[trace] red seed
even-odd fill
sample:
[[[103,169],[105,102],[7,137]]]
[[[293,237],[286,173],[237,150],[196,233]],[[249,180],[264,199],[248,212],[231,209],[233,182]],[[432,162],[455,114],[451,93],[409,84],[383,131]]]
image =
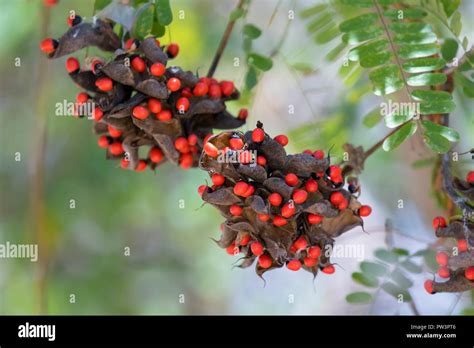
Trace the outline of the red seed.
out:
[[[305,183],[305,188],[307,192],[313,193],[317,191],[318,189],[318,185],[317,181],[311,178]]]
[[[273,193],[269,195],[268,199],[271,205],[275,206],[279,206],[282,202],[282,200],[283,200],[281,195],[277,193]]]
[[[71,57],[67,59],[66,64],[66,70],[69,72],[67,73],[72,73],[80,69],[80,65],[78,60],[76,58],[72,57]]]
[[[243,196],[248,189],[249,185],[246,183],[242,181],[236,183],[233,189],[234,194],[238,195],[239,196]]]
[[[450,273],[448,268],[444,266],[443,266],[438,269],[438,274],[441,278],[445,278],[445,279],[450,277]]]
[[[199,82],[205,83],[208,86],[212,85],[211,84],[211,78],[205,77],[201,77],[200,79],[199,77]]]
[[[314,152],[308,149],[305,150],[301,153],[312,155],[313,153]]]
[[[174,58],[178,55],[179,51],[179,45],[175,43],[171,43],[167,48],[166,52],[167,52],[170,58]]]
[[[43,4],[48,7],[51,7],[57,5],[57,4],[59,0],[43,0]]]
[[[189,108],[190,104],[189,99],[184,97],[182,97],[178,99],[176,103],[176,107],[179,112],[182,113],[186,112]]]
[[[323,159],[325,155],[324,153],[325,152],[321,150],[317,150],[313,153],[313,157],[315,157],[317,159]]]
[[[281,210],[281,215],[286,218],[290,218],[295,212],[295,207],[293,202],[289,202],[289,203],[284,204]]]
[[[103,77],[96,80],[95,84],[98,89],[105,92],[112,90],[113,86],[113,82],[110,78],[106,77]]]
[[[318,246],[313,246],[309,248],[308,253],[309,256],[314,259],[318,259],[321,253],[321,248]]]
[[[234,150],[239,150],[243,148],[244,144],[242,139],[238,136],[234,137],[231,137],[229,141],[230,144],[230,148]]]
[[[181,94],[182,97],[189,98],[193,97],[193,95],[189,87],[186,87],[182,89]]]
[[[329,265],[329,266],[324,267],[322,270],[323,273],[327,274],[331,274],[335,273],[335,267],[333,265]]]
[[[250,246],[251,251],[254,255],[258,256],[262,255],[264,250],[263,245],[259,242],[252,242]]]
[[[223,95],[225,96],[229,96],[233,93],[234,89],[234,83],[230,81],[222,81],[220,84],[220,88]]]
[[[204,82],[198,82],[195,86],[193,90],[193,95],[196,96],[201,97],[199,96],[204,96],[208,93],[209,89],[209,85]]]
[[[187,139],[184,137],[178,137],[175,141],[174,145],[176,149],[177,150],[182,153],[186,153],[190,152],[189,145]]]
[[[133,58],[131,62],[131,67],[136,71],[140,73],[142,73],[146,71],[146,64],[144,60],[140,57],[136,56],[138,57]]]
[[[291,260],[291,261],[287,263],[287,268],[293,271],[298,271],[301,267],[302,266],[300,261],[298,260]]]
[[[315,266],[318,262],[318,260],[314,258],[308,257],[304,257],[304,265],[307,267],[311,267]]]
[[[111,154],[117,156],[122,154],[125,152],[124,150],[121,142],[114,142],[109,146],[109,150]]]
[[[449,257],[447,253],[439,251],[436,255],[436,259],[437,263],[441,266],[446,266],[448,263]]]
[[[160,121],[164,122],[168,121],[172,119],[172,114],[170,110],[161,110],[160,112],[156,114],[156,118]]]
[[[244,120],[248,117],[248,110],[244,108],[243,108],[239,110],[238,117],[239,119]]]
[[[474,281],[474,266],[472,266],[468,267],[465,271],[465,275],[466,279],[471,280],[469,281]]]
[[[122,132],[109,125],[108,126],[108,131],[111,137],[116,138],[121,136],[122,134]]]
[[[308,222],[313,225],[321,223],[323,219],[323,216],[316,214],[308,214]]]
[[[305,236],[300,236],[294,243],[294,245],[297,251],[304,249],[308,246],[308,242],[307,241],[304,237]]]
[[[292,196],[294,202],[297,204],[301,204],[305,202],[308,196],[307,192],[301,189],[295,189]]]
[[[103,135],[98,138],[98,145],[102,148],[108,148],[109,144],[110,144],[109,139],[107,136]]]
[[[439,228],[443,228],[446,227],[446,219],[445,221],[444,217],[438,216],[434,218],[433,221],[432,226],[433,224],[433,228],[435,231]]]
[[[347,208],[348,206],[348,200],[345,199],[337,206],[339,210],[343,210]]]
[[[474,184],[474,171],[469,171],[467,175],[466,176],[466,181],[470,184]]]
[[[207,155],[214,158],[218,156],[219,152],[219,151],[216,146],[208,142],[204,145],[204,150]]]
[[[257,156],[257,164],[262,165],[260,166],[265,166],[267,163],[267,161],[265,157],[263,156]]]
[[[103,112],[100,107],[95,106],[97,107],[94,107],[93,115],[93,119],[98,122],[99,121],[101,120],[103,116]]]
[[[124,157],[123,159],[122,157],[121,163],[120,165],[122,169],[128,169],[128,168],[130,161],[128,160]]]
[[[151,74],[158,77],[164,75],[166,68],[162,63],[155,63],[151,65],[150,70]]]
[[[426,280],[424,283],[424,287],[426,291],[430,294],[433,294],[433,281],[431,280]]]
[[[277,216],[273,218],[273,224],[278,227],[279,227],[283,226],[287,224],[287,219],[286,221],[283,217],[279,216]]]
[[[248,188],[242,196],[242,197],[246,198],[250,196],[255,192],[255,188],[251,185],[249,185]]]
[[[148,108],[151,112],[155,114],[159,113],[162,109],[161,103],[158,99],[152,98],[151,97],[148,101]]]
[[[154,147],[150,149],[149,156],[150,160],[154,163],[158,163],[162,161],[163,157],[163,154],[160,148],[156,147]]]
[[[261,268],[267,269],[271,267],[273,262],[270,256],[266,255],[261,255],[260,257],[259,255],[258,263]]]
[[[242,207],[241,207],[237,205],[233,205],[230,207],[230,211],[231,215],[235,216],[239,216],[242,215],[243,210]]]
[[[285,135],[279,135],[275,137],[274,140],[278,142],[280,145],[285,146],[288,144],[288,137]]]
[[[366,217],[370,215],[372,211],[371,207],[367,205],[362,205],[359,209],[359,216],[364,217]]]
[[[210,85],[208,93],[210,97],[214,99],[218,99],[222,97],[220,86],[216,84],[211,84],[213,85]]]
[[[192,154],[188,153],[184,153],[183,155],[182,153],[179,159],[179,164],[181,168],[186,170],[192,167],[194,160]]]
[[[468,244],[466,239],[459,239],[457,242],[457,244],[459,252],[466,252],[468,249]]]
[[[136,50],[138,48],[139,42],[139,41],[133,38],[129,38],[126,42],[125,44],[125,48],[128,50]]]
[[[189,145],[193,146],[197,144],[198,138],[196,134],[190,134],[188,137],[188,141]]]
[[[233,256],[239,253],[239,250],[234,241],[233,243],[226,248],[226,251],[228,254]]]
[[[44,53],[49,54],[53,53],[56,49],[58,44],[56,40],[50,38],[46,38],[40,42],[40,48]]]
[[[290,173],[285,176],[285,180],[286,184],[293,187],[298,185],[299,181],[298,176],[292,173]]]
[[[136,118],[142,120],[147,118],[149,114],[149,111],[143,106],[135,106],[132,111],[132,115]]]
[[[255,128],[252,133],[252,141],[255,142],[260,143],[258,142],[263,142],[264,138],[265,138],[265,134],[262,128]]]
[[[139,161],[135,169],[136,172],[140,172],[145,170],[147,166],[147,165],[146,161],[143,160],[139,160]]]
[[[181,87],[181,81],[177,78],[173,77],[169,79],[167,83],[167,87],[170,91],[174,92],[179,90]]]
[[[225,177],[223,175],[216,173],[212,175],[211,180],[212,181],[214,185],[219,186],[223,185],[225,181]]]
[[[336,177],[341,176],[342,172],[342,170],[339,166],[335,165],[331,165],[329,168],[329,175],[332,179],[332,177]]]
[[[203,194],[207,189],[208,188],[210,187],[206,185],[200,185],[198,188],[198,193],[201,197]]]
[[[342,183],[344,180],[342,176],[343,175],[338,175],[340,176],[332,176],[331,179],[332,182],[338,184]]]
[[[246,246],[249,242],[251,240],[251,236],[249,234],[245,234],[241,239],[239,245],[244,246]]]
[[[330,200],[332,204],[336,206],[343,202],[345,199],[342,193],[340,192],[333,192],[330,197]]]
[[[266,214],[257,214],[257,216],[261,221],[266,222],[270,219],[270,215]]]
[[[242,164],[248,164],[252,162],[253,157],[251,152],[247,150],[245,150],[239,153],[239,162]]]
[[[80,104],[86,103],[89,98],[89,95],[87,93],[83,92],[79,93],[76,97],[76,102]]]

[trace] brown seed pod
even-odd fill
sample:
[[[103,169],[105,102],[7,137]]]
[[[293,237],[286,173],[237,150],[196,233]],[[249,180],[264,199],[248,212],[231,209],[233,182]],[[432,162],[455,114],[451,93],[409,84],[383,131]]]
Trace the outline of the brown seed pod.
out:
[[[216,207],[226,219],[221,238],[217,244],[232,254],[234,249],[243,255],[243,260],[239,267],[243,268],[251,266],[257,258],[256,272],[260,277],[268,270],[282,267],[286,264],[289,269],[297,270],[301,267],[315,275],[321,270],[326,273],[333,273],[330,257],[335,238],[355,227],[364,225],[362,219],[358,212],[361,205],[354,196],[339,183],[332,182],[330,177],[325,174],[330,164],[328,159],[319,159],[307,154],[288,155],[282,145],[266,134],[263,141],[257,142],[252,141],[252,130],[244,134],[237,132],[224,132],[209,138],[200,159],[200,167],[208,172],[211,176],[217,173],[225,176],[222,185],[209,188],[202,195],[203,201]],[[245,244],[241,244],[240,235],[248,234],[251,238]],[[285,177],[292,172],[298,178],[296,186],[294,180],[289,180]],[[256,164],[257,155],[265,157],[264,165]],[[243,146],[240,150],[232,149],[231,140]],[[250,160],[242,154],[252,154]],[[337,199],[330,196],[335,193],[339,193]],[[263,255],[259,250],[260,245],[263,246]],[[237,136],[243,142],[236,142]],[[260,129],[264,126],[258,123]]]

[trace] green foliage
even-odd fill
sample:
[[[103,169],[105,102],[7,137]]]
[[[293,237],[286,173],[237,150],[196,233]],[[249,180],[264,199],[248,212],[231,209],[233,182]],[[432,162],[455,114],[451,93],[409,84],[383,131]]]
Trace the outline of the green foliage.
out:
[[[94,12],[100,11],[101,10],[107,6],[113,1],[111,0],[95,0],[94,5]]]
[[[148,36],[151,32],[153,27],[155,14],[155,5],[148,3],[142,6],[138,11],[135,21],[133,25],[132,32],[133,37],[137,38],[141,40]]]
[[[173,19],[173,16],[169,0],[157,0],[155,1],[156,11],[156,17],[160,25],[165,26],[170,25]]]
[[[368,303],[372,301],[372,296],[370,293],[364,292],[355,292],[346,296],[346,300],[348,303],[357,304],[361,304]]]

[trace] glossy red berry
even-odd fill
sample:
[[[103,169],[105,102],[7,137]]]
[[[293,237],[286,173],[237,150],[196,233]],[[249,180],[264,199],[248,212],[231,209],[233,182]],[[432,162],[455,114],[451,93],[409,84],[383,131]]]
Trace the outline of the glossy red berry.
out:
[[[290,173],[285,176],[285,180],[286,184],[293,187],[298,185],[299,181],[298,176],[292,173]]]
[[[295,211],[295,207],[293,202],[289,202],[289,203],[284,204],[281,210],[281,215],[286,218],[289,218],[294,215]]]
[[[56,49],[58,46],[58,41],[55,40],[51,38],[46,38],[40,42],[40,48],[44,53],[49,54],[53,53]]]
[[[188,142],[186,138],[184,137],[178,137],[175,141],[174,145],[176,149],[177,150],[181,153],[188,153],[190,150]]]
[[[259,164],[261,166],[265,166],[267,163],[267,161],[265,157],[263,156],[257,156],[257,164]]]
[[[166,71],[166,66],[161,63],[155,63],[151,65],[150,69],[150,73],[154,76],[158,77],[164,75]]]
[[[98,122],[99,121],[101,120],[103,116],[103,112],[102,109],[96,106],[94,108],[93,115],[93,119]]]
[[[236,245],[234,241],[233,243],[226,248],[226,251],[228,254],[233,256],[238,254],[239,253],[239,249]]]
[[[175,43],[170,43],[172,44],[169,44],[166,50],[167,53],[170,58],[174,58],[178,55],[179,51],[179,45]]]
[[[172,114],[170,110],[161,110],[160,112],[156,114],[156,118],[160,121],[164,122],[168,121],[172,119]]]
[[[341,176],[342,172],[342,170],[339,166],[335,165],[331,165],[329,168],[329,175],[331,178]]]
[[[465,271],[465,275],[466,279],[471,280],[469,281],[474,281],[474,266],[472,266],[468,267]]]
[[[321,248],[318,246],[313,246],[308,249],[308,254],[310,257],[314,259],[318,259],[321,253]]]
[[[208,142],[204,145],[204,150],[207,155],[214,158],[218,156],[219,155],[219,151],[216,146]]]
[[[68,73],[72,73],[77,71],[80,69],[80,65],[78,60],[76,58],[72,57],[71,57],[66,60],[66,71],[67,69]]]
[[[436,259],[437,263],[441,266],[446,266],[448,263],[449,257],[447,253],[439,251],[436,255]]]
[[[189,145],[193,146],[197,144],[198,138],[196,134],[190,134],[188,137],[188,141]]]
[[[313,193],[317,191],[318,189],[318,185],[317,181],[311,178],[310,179],[309,178],[305,184],[305,188],[307,192]]]
[[[212,175],[211,180],[212,181],[214,185],[219,186],[223,185],[225,181],[225,177],[223,175],[216,173]]]
[[[325,155],[324,153],[325,152],[321,150],[317,150],[313,153],[313,157],[315,157],[317,159],[323,159]]]
[[[67,25],[70,27],[72,27],[81,23],[82,19],[79,15],[74,15],[72,16],[68,16],[67,21]]]
[[[179,90],[181,87],[181,81],[177,78],[173,77],[169,79],[167,83],[167,87],[170,91],[174,92]]]
[[[433,294],[433,281],[431,280],[426,280],[424,283],[424,287],[426,291],[430,294]]]
[[[359,209],[359,216],[364,217],[366,217],[370,215],[372,211],[371,207],[367,205],[362,205]]]
[[[246,183],[242,181],[236,183],[233,189],[234,194],[238,195],[239,196],[243,196],[248,189],[249,185]]]
[[[285,146],[288,144],[288,137],[285,135],[279,135],[275,137],[274,140],[278,142],[280,145]]]
[[[321,223],[323,219],[323,216],[316,214],[308,214],[308,222],[313,225]]]
[[[295,189],[292,196],[293,200],[296,204],[301,204],[305,202],[307,200],[308,194],[305,190],[299,189]]]
[[[109,125],[108,126],[108,131],[111,137],[116,138],[120,137],[122,135],[122,131],[118,130],[115,128]]]
[[[288,269],[294,271],[298,271],[301,267],[302,266],[300,261],[295,259],[290,261],[286,265]]]
[[[215,84],[211,84],[209,87],[209,89],[208,93],[210,97],[214,99],[218,99],[221,98],[222,94],[219,85]]]
[[[122,169],[128,169],[128,168],[130,161],[124,157],[123,159],[122,157],[121,163],[120,165]]]
[[[281,195],[277,193],[273,193],[269,195],[268,199],[271,205],[275,206],[279,206],[282,202],[282,200],[283,200]]]
[[[198,188],[198,193],[201,197],[205,191],[210,187],[206,185],[200,185]]]
[[[466,252],[468,249],[468,243],[466,239],[460,239],[457,241],[457,245],[459,252]]]
[[[286,225],[288,223],[287,220],[280,216],[275,216],[273,219],[273,224],[278,227],[280,227]]]
[[[192,167],[194,160],[193,155],[190,153],[182,153],[180,156],[179,160],[179,164],[181,168],[186,170]]]
[[[132,111],[132,115],[136,118],[142,120],[147,118],[149,114],[149,111],[143,106],[138,105],[140,106],[135,106]]]
[[[252,242],[250,246],[251,251],[254,255],[259,256],[263,254],[264,250],[263,245],[259,242]]]
[[[98,138],[98,145],[102,148],[108,148],[110,144],[110,138],[104,135],[103,135]]]
[[[163,157],[163,154],[160,148],[156,147],[154,147],[150,149],[149,156],[150,160],[154,163],[158,163],[162,161]]]
[[[297,251],[307,248],[308,244],[307,240],[303,237],[305,236],[301,236],[293,243]]]
[[[244,108],[243,108],[239,110],[238,117],[239,119],[244,120],[248,117],[248,110]]]
[[[238,136],[234,136],[236,137],[231,137],[229,141],[230,145],[230,148],[233,150],[240,150],[242,149],[244,145],[243,140]]]
[[[81,104],[82,104],[88,101],[89,97],[88,93],[82,92],[76,96],[76,103]]]
[[[242,207],[241,207],[237,205],[233,205],[231,206],[229,212],[230,210],[231,215],[235,216],[239,216],[242,215],[243,210]]]
[[[448,268],[444,266],[443,266],[438,269],[438,274],[441,278],[445,278],[445,279],[450,277],[450,272]]]
[[[160,112],[162,108],[161,103],[158,99],[152,98],[151,97],[148,101],[147,106],[148,104],[148,108],[152,113],[156,114]]]
[[[189,99],[185,97],[182,97],[178,99],[176,103],[176,109],[181,113],[185,113],[189,108],[190,104]]]
[[[126,41],[125,46],[126,50],[132,51],[136,50],[139,46],[140,45],[140,41],[136,39],[132,38],[131,38]]]
[[[343,210],[347,208],[348,206],[348,200],[344,199],[337,207],[339,210]]]
[[[332,204],[336,206],[343,202],[345,199],[342,193],[340,192],[333,192],[330,197],[330,200]]]
[[[474,184],[474,171],[470,171],[466,176],[466,181],[470,184]]]
[[[131,62],[131,68],[140,73],[142,73],[146,71],[146,64],[144,60],[140,57],[138,56],[134,58],[133,58]]]
[[[323,273],[327,274],[331,274],[335,273],[335,267],[333,265],[329,265],[325,267],[322,270]]]
[[[250,196],[254,193],[255,189],[254,186],[250,185],[249,184],[248,188],[242,196],[245,198]]]
[[[433,223],[432,223],[434,231],[435,230],[439,229],[437,228],[442,228],[446,227],[446,219],[445,221],[444,217],[438,216],[433,219]]]
[[[220,84],[220,88],[223,95],[225,96],[229,96],[233,93],[234,89],[234,83],[230,81],[222,81]]]
[[[262,128],[255,128],[252,133],[252,141],[258,143],[263,142],[264,138],[265,138],[265,134]]]
[[[270,256],[266,255],[261,255],[260,257],[259,255],[258,263],[261,268],[267,269],[271,267],[273,262]]]
[[[270,215],[266,214],[257,214],[257,216],[262,222],[266,222],[270,219]]]
[[[318,262],[318,260],[314,258],[310,257],[304,257],[304,265],[307,267],[311,267],[315,266]]]
[[[43,4],[48,7],[51,7],[57,5],[57,4],[59,0],[43,0]]]
[[[106,77],[103,77],[96,80],[95,84],[98,89],[105,92],[112,90],[113,86],[113,82],[110,78]]]
[[[146,161],[142,160],[139,160],[135,169],[136,172],[140,172],[145,170],[147,168],[147,164]]]
[[[111,154],[117,156],[122,154],[125,152],[124,150],[121,142],[114,142],[109,146],[109,150]]]
[[[196,96],[201,97],[199,96],[204,96],[208,93],[209,89],[209,85],[203,82],[198,82],[195,86],[193,90],[193,95]]]

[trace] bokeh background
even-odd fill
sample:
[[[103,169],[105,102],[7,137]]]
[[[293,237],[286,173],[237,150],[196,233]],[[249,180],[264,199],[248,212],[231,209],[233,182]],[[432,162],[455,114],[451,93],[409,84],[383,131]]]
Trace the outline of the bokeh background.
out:
[[[214,209],[203,205],[196,188],[208,178],[205,173],[197,169],[184,171],[167,164],[157,170],[138,173],[120,170],[115,162],[105,160],[104,151],[98,147],[89,120],[55,116],[55,103],[73,99],[78,91],[64,69],[64,59],[46,62],[38,48],[44,15],[42,0],[0,0],[0,101],[1,123],[0,180],[1,188],[0,243],[41,243],[40,260],[35,263],[25,259],[0,259],[0,314],[395,314],[413,314],[411,308],[383,293],[370,305],[352,305],[345,301],[346,294],[363,288],[352,281],[350,274],[358,268],[358,261],[350,258],[335,259],[339,266],[335,275],[320,275],[314,281],[311,274],[280,269],[266,274],[266,285],[249,269],[232,268],[236,259],[215,245],[211,238],[218,238],[222,219]],[[382,123],[370,130],[362,125],[362,117],[382,100],[353,85],[344,84],[337,73],[341,62],[329,63],[323,60],[330,47],[316,45],[297,14],[315,1],[259,0],[252,3],[246,21],[262,27],[263,35],[254,42],[258,51],[273,56],[274,67],[262,76],[247,105],[228,104],[232,112],[246,105],[250,113],[245,131],[261,120],[270,134],[290,134],[289,151],[301,151],[307,148],[328,150],[333,145],[336,156],[345,140],[368,148],[388,131]],[[373,207],[374,213],[366,220],[365,231],[358,228],[338,239],[338,244],[363,244],[366,260],[372,259],[373,250],[386,246],[385,224],[389,218],[395,230],[408,236],[393,235],[396,246],[415,251],[435,241],[430,220],[440,212],[431,192],[430,168],[413,168],[414,161],[433,156],[416,137],[392,153],[378,152],[369,159],[362,175],[362,202]],[[237,3],[233,0],[171,0],[175,19],[162,42],[178,42],[182,51],[173,63],[204,74],[209,66],[231,11]],[[431,275],[427,273],[413,277],[412,295],[421,314],[457,314],[472,305],[472,294],[428,296],[423,288],[423,280]],[[242,86],[246,69],[244,65],[235,68],[233,58],[242,56],[242,22],[238,22],[215,76],[220,79],[231,79]],[[51,11],[49,35],[57,37],[66,30],[66,18],[71,8],[84,17],[91,17],[93,0],[61,0]],[[458,108],[451,118],[451,126],[460,131],[462,139],[458,149],[471,149],[474,131],[472,102],[457,97]],[[464,34],[473,42],[474,2],[465,1],[462,6]],[[457,170],[462,173],[473,166],[469,158],[461,162]],[[32,226],[32,211],[37,211],[41,226]],[[285,34],[290,9],[296,14]],[[177,19],[178,10],[185,10],[185,19]],[[397,208],[399,198],[404,200],[404,209]],[[70,208],[70,199],[75,200],[75,209]],[[125,248],[130,248],[130,256],[124,255]],[[301,72],[303,65],[312,69]],[[295,113],[288,112],[291,104]],[[20,67],[14,64],[20,58]]]

